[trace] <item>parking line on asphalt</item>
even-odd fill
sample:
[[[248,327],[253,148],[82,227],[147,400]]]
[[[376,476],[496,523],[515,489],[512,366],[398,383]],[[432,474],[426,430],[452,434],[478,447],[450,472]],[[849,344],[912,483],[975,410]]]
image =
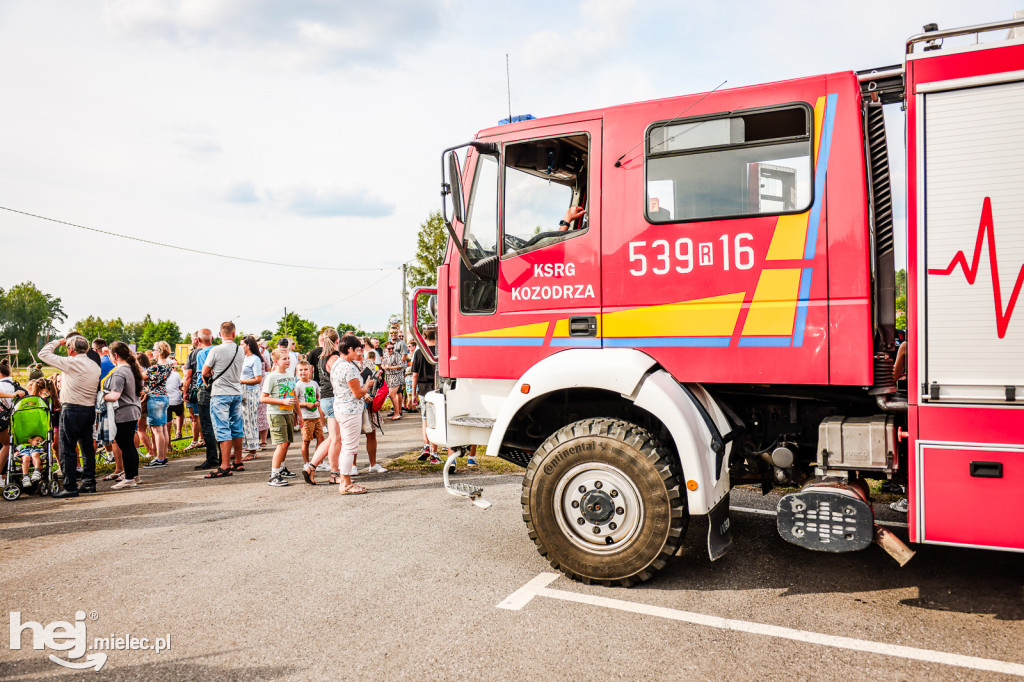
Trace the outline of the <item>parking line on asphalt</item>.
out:
[[[522,609],[534,598],[539,596],[683,622],[707,627],[772,637],[867,653],[873,653],[907,659],[935,663],[976,670],[996,672],[1024,677],[1024,664],[1015,663],[926,649],[819,633],[760,623],[720,617],[617,599],[548,588],[560,575],[553,573],[541,573],[496,606],[500,608],[517,611]]]
[[[735,511],[743,513],[749,513],[770,516],[777,516],[777,512],[771,510],[731,506],[729,511]],[[907,528],[908,524],[904,522],[884,521],[880,521],[876,520],[875,522],[883,526],[903,528]]]

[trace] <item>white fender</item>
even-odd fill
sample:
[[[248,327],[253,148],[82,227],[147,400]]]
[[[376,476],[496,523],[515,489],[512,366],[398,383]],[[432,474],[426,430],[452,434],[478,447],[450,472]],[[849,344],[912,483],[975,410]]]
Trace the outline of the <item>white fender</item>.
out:
[[[716,457],[710,446],[712,438],[698,409],[671,375],[662,369],[647,375],[656,362],[648,355],[636,349],[572,349],[553,354],[530,368],[514,386],[502,406],[493,426],[488,442],[488,452],[498,452],[510,423],[528,402],[553,391],[569,388],[597,388],[620,394],[659,419],[670,432],[675,442],[685,481],[697,481],[697,490],[686,489],[689,513],[693,515],[704,515],[729,492],[728,459],[731,444],[727,445],[721,473],[713,471]],[[713,398],[700,385],[688,384],[688,388],[702,404],[723,435],[731,431],[728,420]],[[522,393],[522,385],[529,385],[529,393]]]
[[[569,349],[548,356],[526,371],[512,389],[497,415],[487,445],[488,452],[499,452],[507,427],[525,404],[552,391],[570,388],[592,388],[603,389],[629,397],[635,392],[645,374],[656,363],[653,358],[637,350],[625,348],[617,349]],[[529,393],[522,393],[522,385],[530,385]]]
[[[723,459],[721,471],[714,471],[717,457],[711,447],[712,437],[698,409],[676,380],[667,371],[659,370],[646,377],[633,402],[660,420],[666,427],[674,440],[683,474],[685,487],[687,481],[696,481],[696,491],[686,487],[688,510],[691,515],[707,514],[730,490],[728,470],[732,443],[726,444],[726,454]],[[698,384],[686,384],[688,388],[704,407],[724,437],[732,428],[725,415],[713,398]]]

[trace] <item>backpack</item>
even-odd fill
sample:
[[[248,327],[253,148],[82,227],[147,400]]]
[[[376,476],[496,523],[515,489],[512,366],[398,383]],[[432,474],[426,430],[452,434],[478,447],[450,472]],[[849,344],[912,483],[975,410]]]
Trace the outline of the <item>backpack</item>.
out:
[[[373,413],[379,412],[388,396],[388,387],[385,382],[381,382],[381,384],[374,395],[372,401],[369,406],[369,411]]]

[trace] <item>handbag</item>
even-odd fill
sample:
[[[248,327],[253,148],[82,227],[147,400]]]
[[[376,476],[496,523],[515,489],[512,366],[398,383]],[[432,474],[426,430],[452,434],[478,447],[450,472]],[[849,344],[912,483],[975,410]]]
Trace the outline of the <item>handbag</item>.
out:
[[[199,400],[204,401],[208,403],[210,399],[210,391],[217,380],[221,378],[232,365],[234,360],[237,356],[239,346],[236,344],[234,353],[231,360],[220,373],[211,380],[208,387],[206,384],[205,380],[201,380],[199,388]]]
[[[370,420],[368,409],[364,409],[362,412],[361,434],[367,434],[372,433],[374,429]]]

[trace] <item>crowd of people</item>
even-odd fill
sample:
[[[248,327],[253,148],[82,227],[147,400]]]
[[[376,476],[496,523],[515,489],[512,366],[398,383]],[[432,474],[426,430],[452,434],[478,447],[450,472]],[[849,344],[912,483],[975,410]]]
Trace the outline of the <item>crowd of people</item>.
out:
[[[26,388],[12,380],[9,366],[0,362],[0,472],[6,472],[11,450],[9,425],[3,422],[14,401],[30,393],[47,399],[52,415],[52,442],[61,463],[63,486],[54,496],[63,499],[97,491],[96,452],[111,454],[115,470],[104,478],[116,490],[132,489],[141,483],[140,469],[168,467],[172,441],[182,437],[186,418],[191,422],[192,439],[186,449],[201,448],[206,456],[194,469],[206,471],[205,479],[232,477],[269,444],[273,449],[269,486],[282,487],[298,476],[285,466],[291,443],[301,443],[302,478],[315,486],[318,473],[326,474],[342,495],[362,494],[368,490],[352,480],[359,472],[356,462],[361,436],[366,436],[367,474],[388,472],[376,459],[377,435],[383,419],[397,420],[420,407],[420,398],[435,385],[434,366],[394,327],[385,341],[325,327],[319,335],[318,345],[305,355],[298,352],[292,339],[282,338],[270,349],[265,340],[249,336],[236,340],[235,324],[225,321],[217,331],[221,342],[215,346],[210,329],[201,329],[192,336],[192,348],[183,366],[178,366],[171,346],[164,340],[138,352],[122,341],[88,340],[76,331],[43,346],[38,359],[60,371],[49,380],[38,366],[33,366]],[[41,477],[40,443],[19,443],[23,488],[37,483]],[[435,447],[428,442],[423,420],[421,461],[441,462]],[[140,445],[149,452],[149,462],[141,466]],[[425,337],[433,353],[434,333],[429,329]],[[392,406],[386,417],[383,408],[388,399]],[[477,465],[471,454],[469,466]],[[57,353],[64,346],[66,357]]]

